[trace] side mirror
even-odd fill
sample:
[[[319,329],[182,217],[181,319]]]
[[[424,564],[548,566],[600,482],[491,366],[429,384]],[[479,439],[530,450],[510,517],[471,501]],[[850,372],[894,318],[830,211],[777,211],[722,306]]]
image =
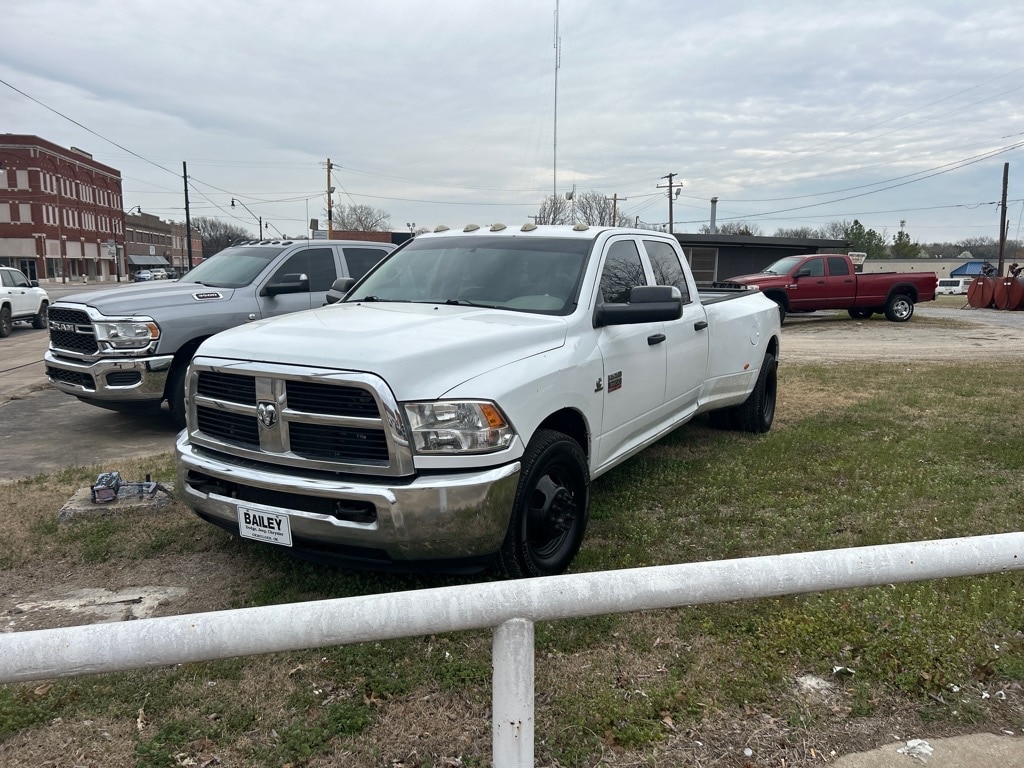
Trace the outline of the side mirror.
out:
[[[308,276],[303,273],[284,274],[280,279],[267,284],[263,289],[262,294],[268,296],[273,296],[281,294],[300,293],[309,291],[309,283]]]
[[[356,282],[355,278],[349,277],[343,277],[335,280],[330,289],[326,295],[325,305],[337,303],[342,299]]]
[[[31,287],[38,288],[39,286],[39,281],[36,279],[32,279],[34,280],[30,280],[30,283]]]
[[[674,286],[636,286],[631,289],[628,304],[601,304],[596,309],[593,323],[595,327],[653,322],[663,322],[677,320],[682,316],[683,303],[680,291]]]
[[[807,277],[811,275],[810,267],[805,267],[798,270],[793,276],[795,278],[803,277]]]

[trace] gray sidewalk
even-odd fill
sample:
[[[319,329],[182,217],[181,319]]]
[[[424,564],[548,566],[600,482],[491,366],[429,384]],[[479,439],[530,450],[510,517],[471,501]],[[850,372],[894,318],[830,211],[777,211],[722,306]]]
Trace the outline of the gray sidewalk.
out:
[[[951,738],[925,739],[926,745],[908,746],[908,742],[895,742],[868,752],[847,755],[837,758],[832,765],[836,768],[914,768],[921,765],[930,768],[1024,768],[1024,739],[1020,734],[1013,736],[984,733]]]

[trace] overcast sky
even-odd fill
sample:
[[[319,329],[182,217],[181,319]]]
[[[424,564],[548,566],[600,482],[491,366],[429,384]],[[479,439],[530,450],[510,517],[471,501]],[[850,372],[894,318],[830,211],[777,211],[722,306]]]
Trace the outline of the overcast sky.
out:
[[[1016,0],[833,0],[758,2],[667,0],[559,0],[560,65],[555,74],[555,0],[219,0],[213,3],[188,0],[1,0],[0,131],[29,134],[85,150],[122,173],[125,209],[136,205],[165,219],[184,220],[182,161],[188,164],[191,215],[219,217],[255,231],[258,216],[271,225],[268,233],[305,234],[308,219],[324,217],[328,158],[332,159],[335,202],[367,204],[390,213],[392,229],[526,222],[553,191],[618,195],[620,210],[643,223],[668,223],[667,173],[684,186],[674,205],[675,232],[695,232],[710,219],[710,198],[718,197],[718,221],[744,220],[766,233],[854,218],[891,239],[901,226],[919,243],[998,236],[1003,165],[1009,162],[1008,236],[1024,238],[1024,4]]]

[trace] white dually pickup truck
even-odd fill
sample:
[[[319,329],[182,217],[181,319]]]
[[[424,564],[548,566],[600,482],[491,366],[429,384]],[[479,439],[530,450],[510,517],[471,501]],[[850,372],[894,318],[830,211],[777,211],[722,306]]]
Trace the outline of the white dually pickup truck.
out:
[[[244,537],[280,546],[299,556],[379,569],[472,571],[496,564],[510,578],[557,574],[570,566],[587,528],[590,482],[702,412],[718,427],[765,433],[774,421],[780,329],[778,306],[756,290],[736,289],[699,293],[679,244],[672,235],[633,229],[526,225],[516,230],[497,225],[423,234],[393,252],[356,284],[344,278],[336,282],[336,304],[226,330],[201,343],[185,380],[187,425],[175,443],[180,496],[200,517]]]

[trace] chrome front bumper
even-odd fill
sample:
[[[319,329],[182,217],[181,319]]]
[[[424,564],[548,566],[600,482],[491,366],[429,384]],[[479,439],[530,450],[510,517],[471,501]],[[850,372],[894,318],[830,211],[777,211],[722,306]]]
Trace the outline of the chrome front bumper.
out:
[[[355,562],[381,568],[401,568],[419,564],[428,569],[439,562],[482,561],[498,552],[507,532],[521,466],[518,461],[490,469],[419,476],[405,482],[399,478],[346,480],[330,473],[279,469],[247,460],[239,461],[191,444],[187,431],[180,432],[176,442],[178,488],[181,499],[203,519],[237,533],[239,507],[288,515],[295,549],[312,551],[322,558]],[[308,500],[349,509],[357,505],[369,512],[359,519],[299,509]]]
[[[117,402],[130,401],[154,401],[158,403],[163,399],[166,381],[174,359],[173,355],[152,356],[140,358],[108,358],[89,362],[57,357],[49,349],[44,355],[46,373],[51,383],[63,392],[88,400]]]

